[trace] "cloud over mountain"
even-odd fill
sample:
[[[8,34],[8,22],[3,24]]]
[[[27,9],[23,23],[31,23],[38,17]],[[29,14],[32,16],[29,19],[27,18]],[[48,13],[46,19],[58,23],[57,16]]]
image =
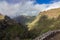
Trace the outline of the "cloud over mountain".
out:
[[[12,3],[9,1],[8,3],[7,0],[3,1],[0,2],[0,11],[2,14],[4,14],[4,15],[8,15],[8,16],[16,16],[16,15],[31,15],[32,16],[32,15],[38,15],[38,13],[46,10],[53,9],[53,8],[59,8],[60,7],[60,1],[59,2],[54,2],[50,4],[34,4],[35,3],[35,0],[33,1],[32,0],[29,0],[29,1],[28,0],[20,0],[20,2],[14,4],[9,4]],[[13,0],[13,2],[16,2]],[[17,0],[16,0],[17,1]],[[19,0],[18,0],[19,1]],[[10,3],[9,2],[10,2]]]

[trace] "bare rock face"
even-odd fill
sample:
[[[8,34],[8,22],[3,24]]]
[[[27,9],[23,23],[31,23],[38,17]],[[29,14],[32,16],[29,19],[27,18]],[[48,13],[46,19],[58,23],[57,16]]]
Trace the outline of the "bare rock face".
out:
[[[35,40],[60,40],[60,30],[53,30],[55,31],[50,31],[34,39]]]

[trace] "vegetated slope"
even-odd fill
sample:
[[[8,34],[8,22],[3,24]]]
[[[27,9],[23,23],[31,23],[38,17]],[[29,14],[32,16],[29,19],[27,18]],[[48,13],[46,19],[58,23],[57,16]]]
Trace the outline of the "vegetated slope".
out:
[[[56,8],[58,9],[53,9],[39,13],[39,14],[36,18],[32,23],[28,25],[29,29],[30,32],[34,34],[32,37],[34,38],[50,30],[55,30],[60,29],[60,8]]]
[[[27,32],[27,27],[23,26],[22,24],[18,23],[9,17],[8,16],[4,16],[4,19],[2,20],[0,20],[0,40],[18,40],[27,38],[28,32],[27,34],[28,30]]]
[[[1,14],[0,15],[0,20],[3,20],[5,16]]]
[[[14,18],[13,19],[20,23],[27,25],[35,19],[35,16],[29,16],[21,15],[19,16],[18,16]]]

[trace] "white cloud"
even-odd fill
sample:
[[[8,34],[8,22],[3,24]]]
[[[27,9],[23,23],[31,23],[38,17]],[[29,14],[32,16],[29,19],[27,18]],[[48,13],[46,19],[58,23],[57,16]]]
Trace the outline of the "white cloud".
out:
[[[58,2],[54,2],[56,3],[49,4],[47,10],[56,8],[60,8],[60,1]]]
[[[3,2],[0,2],[0,12],[5,15],[11,16],[22,15],[32,15],[30,16],[34,15],[38,15],[38,13],[43,11],[55,8],[59,8],[60,6],[60,2],[55,2],[51,4],[35,4],[34,6],[34,1],[28,1],[23,4],[21,2],[19,3],[14,4],[10,4],[5,1],[1,1]]]
[[[21,4],[17,4],[11,5],[9,4],[5,1],[1,2],[0,3],[0,11],[2,14],[10,16],[15,14],[17,11],[20,5]]]

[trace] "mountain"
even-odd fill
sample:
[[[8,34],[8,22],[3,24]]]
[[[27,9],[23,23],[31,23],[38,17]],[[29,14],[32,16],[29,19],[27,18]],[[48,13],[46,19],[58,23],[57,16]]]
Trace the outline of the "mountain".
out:
[[[31,22],[35,19],[35,16],[29,16],[22,15],[18,16],[14,18],[13,19],[20,23],[22,23],[22,24],[26,25]]]
[[[0,15],[0,20],[3,20],[5,16],[1,14]]]
[[[44,33],[45,33],[51,30],[56,30],[60,29],[60,8],[56,8],[58,9],[53,9],[42,12],[39,13],[39,14],[34,21],[29,24],[28,27],[30,32],[33,33],[33,37],[32,35],[33,38],[43,34]]]
[[[27,27],[23,25],[20,23],[19,23],[7,16],[2,15],[4,16],[0,15],[1,16],[0,21],[0,40],[18,40],[27,38],[28,33],[26,32],[28,32]]]
[[[45,15],[46,17],[47,15],[49,19],[53,18],[57,18],[60,14],[60,8],[56,8],[58,9],[53,9],[46,11],[40,12],[38,16],[37,16],[35,20],[33,20],[33,22],[28,26],[32,25],[32,26],[39,21],[41,17]]]
[[[43,15],[47,15],[49,19],[50,18],[57,18],[60,14],[60,8],[55,8],[57,9],[53,9],[46,11],[40,13],[41,17]]]

